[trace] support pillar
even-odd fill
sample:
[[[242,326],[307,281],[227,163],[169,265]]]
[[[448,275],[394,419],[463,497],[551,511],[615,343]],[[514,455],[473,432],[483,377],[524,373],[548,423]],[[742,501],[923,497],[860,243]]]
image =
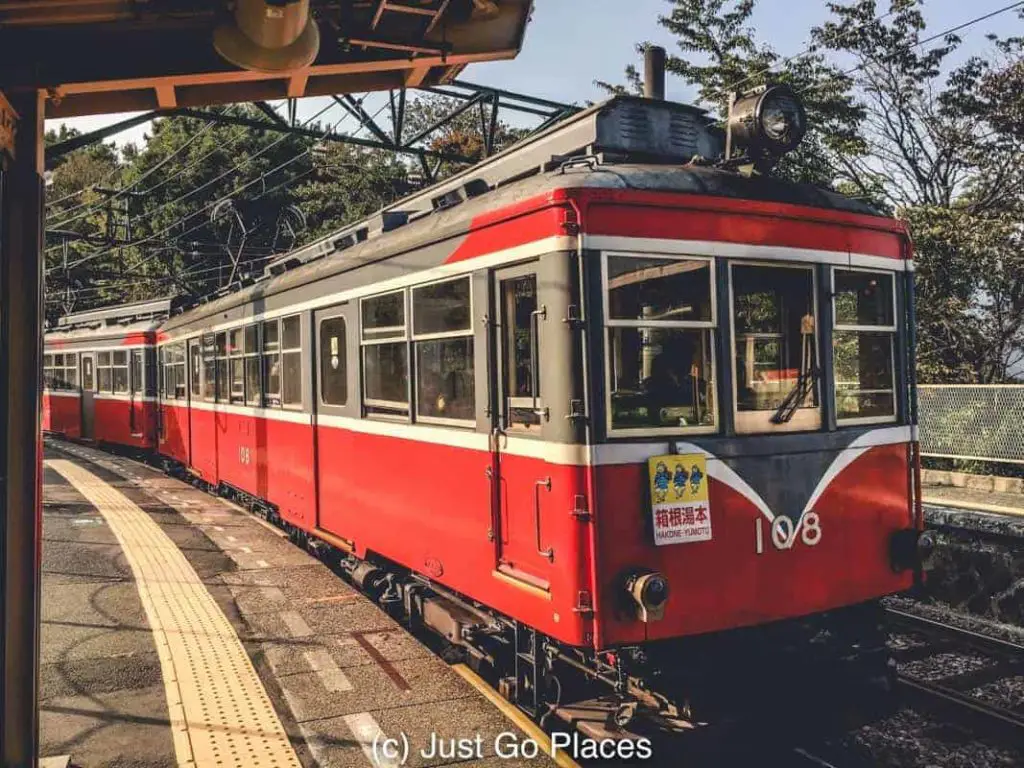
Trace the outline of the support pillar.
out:
[[[41,589],[41,385],[40,362],[42,343],[43,146],[44,92],[7,95],[10,105],[18,116],[13,158],[6,158],[0,189],[0,614],[0,768],[36,768],[38,753],[39,596]]]

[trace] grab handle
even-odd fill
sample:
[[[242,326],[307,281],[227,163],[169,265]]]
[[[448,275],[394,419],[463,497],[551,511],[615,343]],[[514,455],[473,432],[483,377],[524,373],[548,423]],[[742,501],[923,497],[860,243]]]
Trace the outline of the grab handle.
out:
[[[553,548],[543,549],[541,543],[541,522],[540,517],[541,513],[540,492],[542,487],[549,491],[551,491],[552,483],[550,476],[541,480],[537,480],[535,484],[535,525],[536,547],[538,554],[552,562],[554,558],[554,552]]]

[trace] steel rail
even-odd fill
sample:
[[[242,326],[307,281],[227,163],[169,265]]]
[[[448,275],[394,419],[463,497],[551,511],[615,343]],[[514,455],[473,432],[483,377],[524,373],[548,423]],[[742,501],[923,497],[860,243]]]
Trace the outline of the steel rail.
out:
[[[986,703],[980,699],[945,688],[939,683],[932,683],[901,674],[897,680],[897,689],[901,697],[915,709],[928,711],[956,725],[966,724],[973,732],[986,735],[1002,743],[1019,744],[1024,743],[1024,716]]]
[[[1006,657],[1013,661],[1024,662],[1024,646],[1013,642],[974,631],[897,609],[887,608],[885,613],[893,623],[911,630],[952,640],[972,648],[985,654]]]

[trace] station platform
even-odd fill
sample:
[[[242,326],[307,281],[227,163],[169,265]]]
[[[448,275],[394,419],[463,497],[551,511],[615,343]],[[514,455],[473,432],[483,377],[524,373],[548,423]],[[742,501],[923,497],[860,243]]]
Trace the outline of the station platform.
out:
[[[452,668],[319,561],[287,541],[282,532],[235,506],[141,464],[81,445],[47,440],[45,453],[41,687],[41,754],[70,756],[76,766],[275,766],[529,766],[576,765],[565,756],[501,757],[512,744],[547,743],[542,733],[464,668]],[[456,753],[436,754],[434,738],[451,748],[453,739],[465,740]]]
[[[948,485],[925,485],[922,489],[922,500],[927,505],[958,509],[1024,517],[1024,494]]]

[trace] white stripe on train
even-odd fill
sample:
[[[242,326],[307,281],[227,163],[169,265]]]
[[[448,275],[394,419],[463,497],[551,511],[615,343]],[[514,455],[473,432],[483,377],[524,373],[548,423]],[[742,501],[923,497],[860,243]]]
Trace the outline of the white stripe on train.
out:
[[[200,402],[190,405],[198,410],[273,420],[310,426],[315,423],[319,426],[346,430],[361,433],[480,451],[491,451],[491,435],[484,432],[323,414],[315,416],[305,412],[218,403]],[[552,464],[574,466],[605,466],[643,463],[651,456],[673,452],[673,447],[668,441],[613,443],[592,446],[560,443],[513,436],[501,436],[501,453],[546,461]],[[894,426],[872,430],[860,436],[848,447],[842,450],[827,474],[829,481],[850,461],[840,464],[846,455],[857,456],[869,447],[910,442],[914,434],[910,426]],[[748,497],[757,496],[724,462],[715,461],[725,469],[709,469],[710,474]],[[710,460],[718,457],[695,445],[675,440],[675,452],[704,453]],[[172,402],[163,403],[168,407],[186,408],[185,404]],[[765,512],[767,508],[763,501],[753,502]]]

